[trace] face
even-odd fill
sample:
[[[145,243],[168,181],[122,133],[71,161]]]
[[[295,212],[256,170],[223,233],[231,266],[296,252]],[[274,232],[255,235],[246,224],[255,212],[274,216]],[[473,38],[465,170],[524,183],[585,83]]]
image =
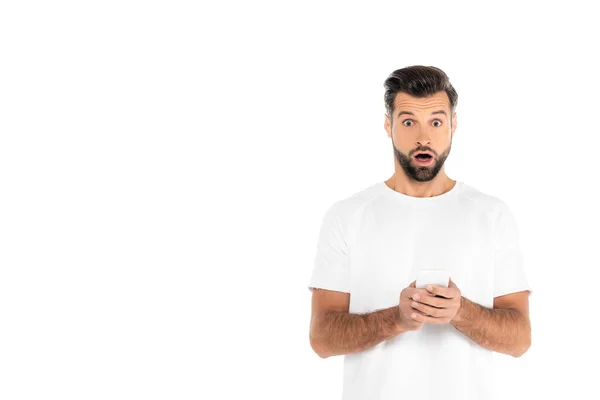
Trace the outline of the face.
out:
[[[456,127],[456,112],[451,117],[449,100],[445,91],[440,91],[431,96],[424,98],[417,98],[404,93],[397,93],[394,104],[393,121],[386,114],[384,127],[392,141],[396,158],[399,164],[410,179],[421,182],[429,181],[433,179],[443,167],[444,163],[450,152],[453,134]],[[433,156],[427,161],[421,161],[414,156],[421,151],[430,152]]]

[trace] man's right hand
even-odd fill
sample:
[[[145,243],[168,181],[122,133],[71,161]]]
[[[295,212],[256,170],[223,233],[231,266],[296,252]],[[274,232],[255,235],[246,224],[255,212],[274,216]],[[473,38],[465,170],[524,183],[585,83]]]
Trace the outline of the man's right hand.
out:
[[[416,289],[416,281],[413,281],[410,285],[402,290],[399,301],[399,318],[397,322],[398,327],[403,331],[415,331],[420,329],[425,324],[412,318],[412,313],[419,313],[425,315],[418,310],[412,307],[413,297],[417,293],[422,296],[430,295],[426,289]]]

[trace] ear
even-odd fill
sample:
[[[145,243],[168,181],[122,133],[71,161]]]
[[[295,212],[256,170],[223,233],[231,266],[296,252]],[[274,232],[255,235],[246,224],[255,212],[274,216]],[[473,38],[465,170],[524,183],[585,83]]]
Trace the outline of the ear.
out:
[[[455,131],[457,127],[457,114],[455,111],[452,118],[452,129],[451,136],[453,137]]]
[[[388,137],[391,138],[391,122],[387,114],[384,114],[384,129],[386,130],[387,134]]]

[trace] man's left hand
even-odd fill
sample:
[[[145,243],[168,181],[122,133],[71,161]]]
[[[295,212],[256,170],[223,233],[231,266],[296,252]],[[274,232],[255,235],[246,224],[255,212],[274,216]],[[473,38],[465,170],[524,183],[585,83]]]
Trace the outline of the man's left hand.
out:
[[[444,324],[448,323],[454,319],[458,313],[460,309],[462,301],[462,295],[460,290],[450,278],[448,288],[435,285],[427,285],[426,289],[430,294],[430,296],[423,296],[416,293],[413,297],[412,307],[417,310],[421,311],[421,313],[416,313],[414,318],[416,321],[435,324]]]

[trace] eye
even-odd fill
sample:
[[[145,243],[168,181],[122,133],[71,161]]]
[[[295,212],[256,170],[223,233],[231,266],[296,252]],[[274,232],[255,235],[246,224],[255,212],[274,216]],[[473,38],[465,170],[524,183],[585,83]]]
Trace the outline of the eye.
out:
[[[439,122],[439,125],[433,125],[437,127],[441,126],[441,124],[442,124],[440,120],[434,120],[434,124],[435,122]]]
[[[407,119],[403,121],[403,125],[406,126],[412,126],[412,120],[408,119]],[[411,123],[410,125],[406,125],[406,122],[410,122]]]

